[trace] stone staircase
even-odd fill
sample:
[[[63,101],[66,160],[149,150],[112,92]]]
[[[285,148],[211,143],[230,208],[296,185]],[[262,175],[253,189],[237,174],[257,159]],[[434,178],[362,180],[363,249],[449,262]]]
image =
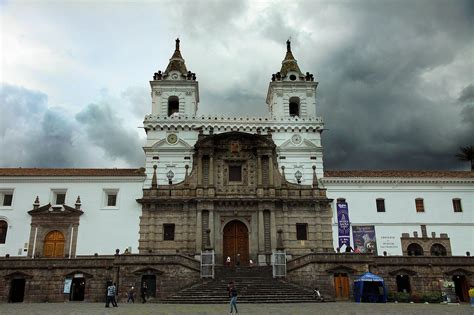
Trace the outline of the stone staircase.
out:
[[[272,278],[272,267],[241,267],[235,268],[215,266],[215,279],[204,279],[199,283],[192,286],[181,291],[176,294],[156,302],[160,303],[193,304],[215,304],[228,303],[229,299],[227,291],[227,286],[230,281],[234,282],[238,291],[238,303],[288,303],[319,302],[314,299],[312,291],[284,281]]]

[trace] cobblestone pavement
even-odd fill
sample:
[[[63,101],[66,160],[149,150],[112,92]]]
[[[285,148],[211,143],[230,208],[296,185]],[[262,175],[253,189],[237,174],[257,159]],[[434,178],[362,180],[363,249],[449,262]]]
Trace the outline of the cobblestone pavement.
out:
[[[366,315],[377,314],[424,314],[474,314],[474,308],[466,304],[459,305],[411,304],[395,304],[391,303],[383,304],[359,304],[349,302],[345,303],[339,303],[297,304],[239,304],[238,308],[241,315],[253,314],[263,315],[268,314],[282,315],[291,314],[299,315],[330,314],[337,315],[348,314],[362,314]],[[102,303],[81,303],[74,302],[70,303],[34,303],[0,304],[0,314],[19,314],[23,315],[38,314],[50,315],[65,314],[106,314],[121,315],[138,314],[142,315],[149,314],[170,315],[191,314],[200,315],[229,314],[229,306],[224,304],[210,305],[184,305],[162,304],[119,304],[119,307],[106,309]]]

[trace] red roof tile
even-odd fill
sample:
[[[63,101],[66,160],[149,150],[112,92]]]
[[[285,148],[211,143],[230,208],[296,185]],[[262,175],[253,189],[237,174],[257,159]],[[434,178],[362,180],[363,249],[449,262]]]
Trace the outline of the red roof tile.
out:
[[[470,171],[419,171],[397,170],[361,170],[351,171],[347,170],[341,171],[333,171],[329,170],[324,172],[324,177],[386,177],[409,178],[474,178],[474,172]]]
[[[0,176],[69,176],[115,176],[145,176],[144,169],[119,169],[115,168],[111,169],[87,168],[0,168]]]

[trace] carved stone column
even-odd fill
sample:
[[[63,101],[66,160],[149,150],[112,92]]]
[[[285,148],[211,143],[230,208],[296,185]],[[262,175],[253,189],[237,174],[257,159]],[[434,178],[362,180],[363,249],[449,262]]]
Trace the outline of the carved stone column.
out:
[[[276,246],[277,237],[276,232],[276,223],[275,212],[276,211],[272,210],[270,212],[270,224],[271,230],[270,228],[271,236],[271,244],[272,250],[274,250]]]
[[[202,249],[202,211],[201,209],[197,209],[196,216],[196,253],[200,253]]]
[[[208,228],[210,231],[208,235],[208,240],[210,247],[210,248],[214,248],[214,243],[215,245],[214,238],[215,233],[214,220],[214,210],[210,209],[209,210],[209,217]]]
[[[268,157],[269,161],[269,185],[272,186],[274,185],[273,170],[273,158],[270,154]]]
[[[214,172],[213,157],[212,153],[209,157],[209,175],[208,182],[209,186],[213,186]],[[211,228],[211,232],[212,234],[212,230]]]
[[[258,155],[257,166],[257,172],[258,182],[257,180],[258,186],[262,186],[262,164],[261,155]]]
[[[198,166],[197,179],[198,185],[202,186],[202,155],[199,154],[198,157]]]
[[[258,212],[258,243],[259,253],[263,253],[265,251],[264,232],[264,218],[263,211],[265,210],[259,209]]]

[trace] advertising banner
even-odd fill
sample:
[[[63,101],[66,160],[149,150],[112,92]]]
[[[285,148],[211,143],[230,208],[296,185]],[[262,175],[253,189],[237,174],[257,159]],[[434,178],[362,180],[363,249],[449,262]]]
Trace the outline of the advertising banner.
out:
[[[338,232],[339,248],[341,248],[344,244],[348,246],[350,245],[350,223],[348,213],[348,207],[347,203],[343,202],[338,202],[337,205],[337,210],[338,228]]]
[[[353,239],[354,245],[354,251],[362,253],[372,253],[377,254],[377,246],[376,241],[375,228],[372,224],[368,226],[352,226]]]

